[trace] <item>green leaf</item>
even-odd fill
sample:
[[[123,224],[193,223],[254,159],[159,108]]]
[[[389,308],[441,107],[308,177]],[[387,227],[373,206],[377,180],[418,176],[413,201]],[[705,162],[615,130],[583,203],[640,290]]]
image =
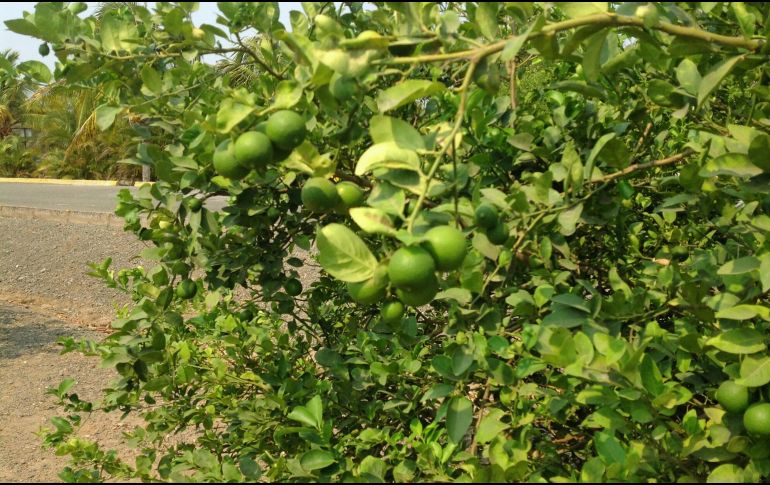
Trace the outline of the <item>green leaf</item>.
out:
[[[723,265],[718,269],[717,274],[722,275],[736,275],[749,273],[760,268],[760,262],[758,258],[751,256],[747,256],[735,260],[729,261]]]
[[[108,53],[119,52],[123,50],[130,51],[136,44],[130,41],[138,37],[135,25],[125,20],[117,14],[108,11],[102,18],[100,29],[100,36],[103,50]]]
[[[435,299],[448,299],[455,300],[459,305],[463,306],[467,305],[472,300],[472,295],[470,291],[464,288],[455,287],[439,292],[435,297]]]
[[[601,152],[609,141],[615,138],[616,134],[614,133],[607,133],[600,138],[596,143],[592,149],[586,162],[584,170],[584,180],[591,180],[592,175],[595,162],[596,159]]]
[[[542,323],[545,326],[551,326],[569,328],[580,326],[588,322],[589,320],[588,316],[583,311],[562,305],[558,304],[554,304],[552,307],[552,311],[550,314],[543,318]]]
[[[216,122],[217,130],[221,133],[228,133],[237,125],[247,117],[254,111],[254,107],[235,101],[231,98],[227,98],[222,102],[216,118]]]
[[[382,168],[408,170],[420,172],[420,159],[415,151],[401,147],[394,142],[385,142],[373,145],[362,154],[356,166],[355,174],[359,176],[371,171]]]
[[[279,83],[276,88],[274,101],[271,107],[275,109],[288,109],[293,107],[301,100],[303,93],[302,86],[297,82],[293,80],[284,80]]]
[[[334,455],[329,452],[321,450],[310,450],[302,455],[300,462],[302,468],[308,471],[312,471],[322,469],[335,463]]]
[[[48,67],[42,62],[34,60],[30,60],[18,64],[17,68],[20,72],[24,72],[33,78],[33,79],[43,83],[47,83],[51,81],[52,75]]]
[[[517,55],[528,38],[536,22],[532,22],[526,31],[508,40],[505,45],[501,54],[501,62],[509,62]]]
[[[594,437],[594,443],[597,453],[606,464],[614,464],[625,465],[626,455],[625,450],[619,441],[608,431],[597,433]]]
[[[578,222],[582,214],[583,208],[582,202],[566,210],[560,212],[557,219],[560,226],[560,231],[562,235],[569,236],[574,234]]]
[[[344,225],[333,223],[322,228],[318,231],[316,240],[319,251],[319,261],[322,267],[330,274],[341,281],[354,283],[364,281],[372,277],[377,266],[377,260],[363,241],[352,231]]]
[[[694,96],[697,95],[702,79],[697,66],[692,60],[685,58],[679,64],[676,69],[677,80],[683,89]]]
[[[41,33],[35,24],[26,19],[13,19],[4,22],[8,30],[9,30],[18,34],[39,38],[43,35]]]
[[[425,143],[419,131],[406,122],[399,119],[381,115],[374,115],[370,122],[370,134],[372,139],[375,144],[379,144],[389,142],[393,142],[399,147],[412,150],[420,150],[426,148]]]
[[[654,396],[660,395],[665,390],[661,373],[653,359],[647,354],[645,354],[640,365],[640,374],[643,386],[648,392]]]
[[[733,354],[751,354],[765,350],[766,346],[763,335],[759,332],[753,329],[745,328],[732,329],[709,339],[706,343],[725,352]]]
[[[483,36],[488,40],[496,40],[498,36],[498,18],[499,2],[482,2],[479,3],[475,13],[475,22]]]
[[[314,428],[319,428],[319,424],[317,422],[313,413],[303,406],[298,406],[291,411],[288,415],[288,418]]]
[[[699,108],[706,99],[730,72],[736,64],[744,58],[743,54],[723,61],[719,64],[707,74],[703,77],[698,89],[697,96],[697,102]]]
[[[763,173],[762,169],[753,164],[747,155],[739,153],[726,153],[708,161],[699,172],[700,177],[712,177],[722,175],[732,176],[744,178],[749,178]]]
[[[585,46],[582,61],[583,72],[586,80],[589,82],[596,82],[599,78],[601,63],[601,53],[608,33],[608,29],[604,29],[590,36]]]
[[[111,106],[104,104],[97,107],[94,113],[96,125],[102,131],[104,131],[111,127],[114,122],[117,115],[123,108],[116,106]]]
[[[760,316],[763,320],[770,321],[770,308],[758,305],[742,304],[744,305],[738,305],[718,311],[715,315],[716,318],[736,320],[748,320]]]
[[[435,81],[421,80],[407,80],[381,92],[377,98],[378,110],[383,113],[405,105],[418,99],[438,93],[445,90],[445,86],[441,83]]]
[[[477,443],[484,444],[490,442],[498,436],[504,431],[510,427],[508,424],[502,422],[501,420],[506,414],[505,412],[497,408],[493,408],[487,412],[480,422],[476,436]]]
[[[759,271],[760,279],[762,286],[762,291],[766,292],[770,290],[770,253],[766,253],[758,258],[761,260]]]
[[[608,2],[557,2],[557,4],[562,11],[570,18],[576,18],[595,14],[608,12],[609,4]]]
[[[589,314],[591,313],[590,303],[582,298],[580,296],[568,293],[556,295],[551,298],[553,302],[570,307]]]
[[[466,397],[455,397],[450,400],[447,415],[447,430],[450,441],[454,443],[459,443],[465,435],[473,420],[473,407],[471,401]]]
[[[581,81],[573,81],[570,80],[566,81],[561,81],[551,84],[550,88],[561,91],[573,91],[581,94],[587,97],[593,97],[602,100],[606,100],[606,93],[601,89],[595,86],[589,85],[585,82]]]
[[[141,71],[141,77],[145,87],[149,92],[157,95],[161,94],[163,86],[162,85],[162,79],[159,73],[149,64],[145,64]]]
[[[770,357],[764,356],[755,358],[749,355],[745,357],[740,366],[740,378],[735,381],[737,384],[749,387],[760,387],[770,382]]]
[[[364,207],[357,207],[349,209],[349,214],[356,224],[363,230],[368,233],[391,235],[395,236],[396,230],[388,214],[381,209]]]
[[[733,464],[722,464],[715,468],[708,476],[706,483],[745,483],[744,473],[744,469],[737,465]]]

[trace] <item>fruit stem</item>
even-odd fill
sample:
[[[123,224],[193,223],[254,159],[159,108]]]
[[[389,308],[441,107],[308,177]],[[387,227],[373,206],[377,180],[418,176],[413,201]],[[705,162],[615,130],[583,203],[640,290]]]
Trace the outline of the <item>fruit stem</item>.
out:
[[[463,82],[460,88],[460,95],[461,97],[453,128],[447,137],[442,148],[436,156],[434,161],[426,177],[422,191],[412,212],[408,220],[407,230],[411,234],[417,216],[426,199],[430,186],[432,180],[438,168],[440,162],[450,147],[455,148],[455,137],[461,127],[465,112],[468,94],[468,90],[478,63],[488,54],[484,54],[472,58],[467,69]]]

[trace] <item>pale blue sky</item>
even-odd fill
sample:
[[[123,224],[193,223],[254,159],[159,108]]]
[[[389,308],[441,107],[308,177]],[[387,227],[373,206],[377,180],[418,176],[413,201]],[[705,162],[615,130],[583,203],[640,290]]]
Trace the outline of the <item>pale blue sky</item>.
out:
[[[34,11],[34,3],[19,2],[21,3],[3,3],[0,9],[0,50],[10,48],[19,52],[22,60],[39,60],[52,67],[55,59],[52,54],[44,58],[39,55],[38,50],[40,42],[30,37],[24,36],[8,31],[4,25],[4,21],[17,18],[22,18],[24,11]],[[218,10],[216,2],[200,2],[200,9],[193,14],[193,19],[196,24],[205,23],[216,24],[216,18]],[[290,10],[302,10],[300,2],[279,2],[281,7],[281,21],[290,30],[289,14]],[[86,2],[89,6],[89,10],[94,8],[99,2]]]

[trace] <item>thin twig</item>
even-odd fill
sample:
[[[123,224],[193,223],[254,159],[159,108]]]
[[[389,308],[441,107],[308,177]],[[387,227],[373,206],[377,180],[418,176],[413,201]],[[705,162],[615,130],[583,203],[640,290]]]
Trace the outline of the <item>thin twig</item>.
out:
[[[649,168],[669,165],[679,162],[685,159],[694,152],[688,149],[683,152],[664,159],[656,160],[651,162],[631,165],[622,170],[602,177],[591,179],[588,183],[594,184],[599,183],[604,183],[640,170],[643,170]]]

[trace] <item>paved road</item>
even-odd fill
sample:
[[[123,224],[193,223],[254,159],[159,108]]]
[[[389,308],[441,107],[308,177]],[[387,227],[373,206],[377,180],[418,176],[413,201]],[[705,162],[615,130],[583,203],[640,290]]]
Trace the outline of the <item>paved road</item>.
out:
[[[102,213],[113,213],[117,203],[116,195],[122,189],[137,191],[135,187],[102,186],[52,185],[46,184],[0,183],[0,205],[44,209],[66,210],[83,212]],[[227,199],[223,197],[215,197],[207,200],[207,207],[214,210],[223,208]]]

